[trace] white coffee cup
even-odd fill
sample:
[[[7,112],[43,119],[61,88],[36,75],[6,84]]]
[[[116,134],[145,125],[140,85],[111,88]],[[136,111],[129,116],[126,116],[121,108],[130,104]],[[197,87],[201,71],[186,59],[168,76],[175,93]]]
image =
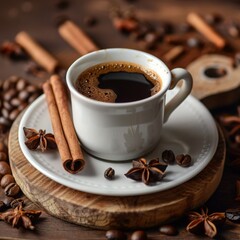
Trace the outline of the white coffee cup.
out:
[[[67,72],[67,84],[70,91],[73,121],[78,136],[82,146],[87,152],[101,159],[109,160],[124,161],[141,157],[153,150],[159,142],[161,138],[161,132],[163,125],[167,120],[170,115],[184,100],[190,93],[192,88],[192,78],[189,72],[181,68],[176,68],[170,71],[166,65],[161,60],[150,54],[140,51],[122,48],[114,48],[95,51],[83,56],[76,60],[69,68]],[[83,71],[95,65],[108,62],[115,62],[129,62],[140,65],[152,70],[160,76],[162,80],[162,86],[159,92],[147,98],[138,101],[123,103],[108,103],[94,100],[83,95],[78,92],[75,87],[75,82]],[[166,104],[166,92],[175,87],[181,79],[183,83],[174,97]]]

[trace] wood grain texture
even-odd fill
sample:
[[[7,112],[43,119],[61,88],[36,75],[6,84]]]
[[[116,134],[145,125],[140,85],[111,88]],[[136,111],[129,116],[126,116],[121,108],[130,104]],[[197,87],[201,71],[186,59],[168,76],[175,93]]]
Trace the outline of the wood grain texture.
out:
[[[233,59],[227,56],[216,54],[209,54],[203,56],[192,62],[187,66],[187,70],[192,74],[193,78],[193,84],[192,95],[200,100],[210,109],[222,107],[230,105],[240,100],[240,77],[239,79],[240,71],[240,66],[235,67],[233,63]],[[215,75],[212,70],[212,76],[205,74],[205,71],[210,69],[216,69]]]
[[[180,217],[188,211],[204,204],[215,191],[221,179],[223,170],[226,152],[225,143],[224,139],[221,133],[217,150],[213,158],[207,167],[202,172],[192,179],[185,183],[172,189],[153,194],[127,197],[116,197],[96,195],[74,190],[59,184],[46,177],[34,168],[26,159],[21,151],[18,141],[18,128],[21,117],[20,115],[11,128],[9,139],[9,153],[11,166],[14,177],[25,195],[32,201],[44,209],[50,214],[63,220],[85,226],[99,229],[122,228],[126,229],[139,228],[147,228],[171,221],[173,221]]]

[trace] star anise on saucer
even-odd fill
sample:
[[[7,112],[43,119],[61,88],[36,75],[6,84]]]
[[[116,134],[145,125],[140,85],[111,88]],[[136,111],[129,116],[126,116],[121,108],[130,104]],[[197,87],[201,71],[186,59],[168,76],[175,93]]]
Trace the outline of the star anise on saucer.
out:
[[[41,214],[41,211],[37,210],[24,210],[22,206],[22,203],[15,208],[7,211],[3,213],[0,213],[0,220],[2,220],[12,225],[12,227],[17,227],[15,228],[23,227],[26,229],[34,230],[34,225],[33,227],[32,222],[38,219]]]
[[[46,130],[43,130],[41,129],[38,131],[32,128],[28,128],[24,127],[23,129],[25,136],[27,139],[25,142],[26,146],[31,150],[36,150],[39,146],[42,152],[43,152],[48,149],[54,149],[57,147],[55,139],[53,134],[49,133],[46,133]]]
[[[125,175],[126,177],[137,181],[141,181],[147,185],[159,181],[163,178],[164,173],[168,165],[164,163],[161,163],[158,158],[150,160],[148,164],[147,161],[145,158],[140,158],[140,159],[132,161],[133,168],[130,169]]]
[[[202,213],[194,212],[190,212],[188,215],[189,218],[191,222],[187,225],[186,230],[192,233],[200,235],[205,235],[211,238],[215,237],[217,234],[217,226],[218,226],[224,223],[226,218],[225,217],[225,213],[223,212],[216,212],[209,215],[208,214],[208,210],[206,207],[205,211],[202,207],[201,212]]]

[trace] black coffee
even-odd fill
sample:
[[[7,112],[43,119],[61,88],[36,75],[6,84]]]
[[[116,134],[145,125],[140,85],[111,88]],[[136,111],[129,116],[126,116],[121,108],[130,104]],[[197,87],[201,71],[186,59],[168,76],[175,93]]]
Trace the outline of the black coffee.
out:
[[[75,85],[76,89],[82,94],[92,99],[105,102],[114,102],[116,103],[131,102],[147,98],[153,95],[158,92],[161,88],[161,78],[153,71],[138,65],[126,62],[111,62],[109,63],[105,63],[94,66],[84,71],[78,78]]]

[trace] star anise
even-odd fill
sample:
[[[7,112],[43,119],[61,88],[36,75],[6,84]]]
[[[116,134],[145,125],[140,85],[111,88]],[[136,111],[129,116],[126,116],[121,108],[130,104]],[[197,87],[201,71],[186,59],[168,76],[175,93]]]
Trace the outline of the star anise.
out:
[[[22,206],[22,203],[15,208],[0,214],[0,220],[2,220],[12,225],[12,227],[17,227],[15,228],[23,227],[27,229],[33,230],[34,228],[33,224],[32,226],[32,221],[34,221],[38,219],[41,214],[41,211],[37,210],[24,210]]]
[[[41,129],[38,131],[32,128],[27,128],[25,127],[23,128],[25,136],[27,139],[25,142],[26,146],[31,150],[36,150],[39,146],[42,152],[43,152],[48,149],[55,149],[57,146],[55,140],[54,135],[50,133],[46,133],[46,130],[43,130]]]
[[[224,223],[225,221],[225,213],[223,212],[216,212],[209,215],[208,214],[208,210],[206,207],[205,211],[202,207],[201,212],[202,213],[194,212],[190,212],[189,215],[188,215],[191,222],[187,225],[186,230],[192,233],[202,235],[204,234],[211,238],[215,237],[217,234],[217,226]]]
[[[141,158],[137,160],[133,160],[132,164],[133,166],[125,175],[126,177],[137,181],[141,181],[147,185],[161,180],[168,165],[164,163],[161,163],[158,158],[150,160],[149,164],[145,158]]]

